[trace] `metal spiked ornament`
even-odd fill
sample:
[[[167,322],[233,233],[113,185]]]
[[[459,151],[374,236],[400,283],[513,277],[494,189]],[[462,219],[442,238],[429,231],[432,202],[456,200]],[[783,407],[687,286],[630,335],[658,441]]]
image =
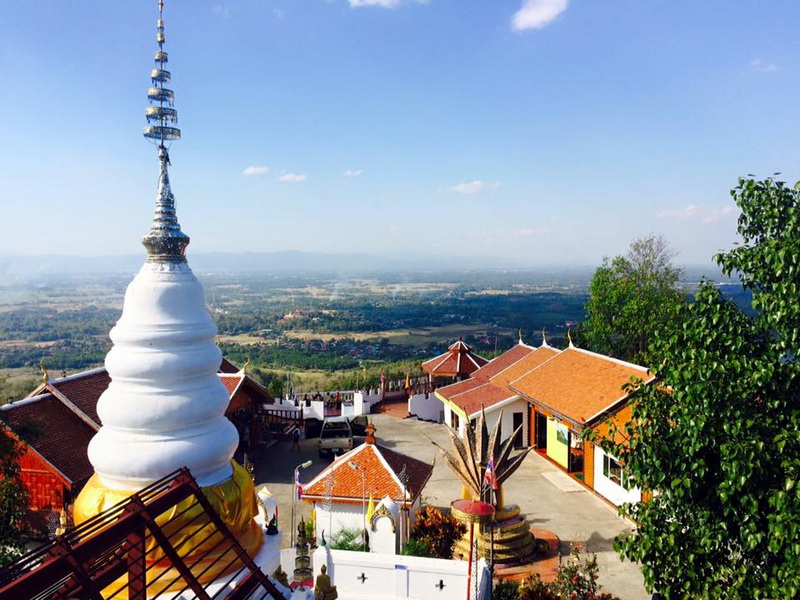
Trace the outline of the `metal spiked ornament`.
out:
[[[185,250],[191,240],[181,229],[178,222],[174,198],[169,180],[168,167],[170,163],[168,145],[181,137],[180,129],[174,126],[177,121],[177,110],[173,107],[174,92],[164,86],[171,80],[171,73],[164,68],[168,60],[168,54],[162,49],[165,41],[163,14],[163,0],[159,0],[159,14],[156,39],[158,46],[155,56],[156,67],[151,72],[151,86],[147,92],[151,104],[146,110],[145,114],[148,124],[143,131],[143,136],[157,145],[160,169],[155,213],[148,234],[143,237],[142,242],[148,252],[148,262],[167,263],[186,263]]]
[[[448,431],[452,449],[452,453],[432,442],[440,451],[445,462],[462,483],[473,501],[488,498],[484,484],[487,466],[493,459],[494,473],[499,491],[494,495],[492,504],[498,509],[503,509],[503,496],[500,490],[503,483],[520,467],[530,448],[526,448],[512,457],[513,442],[523,426],[518,427],[504,443],[499,443],[502,430],[502,410],[490,435],[488,431],[484,411],[482,410],[475,425],[471,423],[467,424],[463,440],[457,432],[448,426]]]

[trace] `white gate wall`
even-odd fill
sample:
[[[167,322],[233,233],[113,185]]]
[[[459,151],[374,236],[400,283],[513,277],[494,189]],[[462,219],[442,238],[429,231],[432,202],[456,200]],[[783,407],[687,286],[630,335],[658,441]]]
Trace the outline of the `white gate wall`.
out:
[[[423,394],[414,394],[408,401],[408,410],[411,415],[414,415],[423,420],[438,422],[443,422],[444,413],[443,404],[433,393]]]
[[[397,555],[393,556],[319,548],[315,551],[313,557],[315,578],[322,564],[327,564],[332,583],[337,586],[338,596],[349,600],[386,600],[393,599],[438,600],[453,600],[467,597],[468,562],[463,561],[436,559]],[[485,561],[481,560],[472,576],[479,578],[484,571]],[[477,584],[480,590],[480,580]]]

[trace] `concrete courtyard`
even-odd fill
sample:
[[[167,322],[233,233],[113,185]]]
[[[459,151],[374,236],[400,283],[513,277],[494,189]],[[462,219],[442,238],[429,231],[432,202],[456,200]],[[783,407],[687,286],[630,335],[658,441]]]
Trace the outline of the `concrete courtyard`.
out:
[[[643,581],[637,565],[621,562],[613,549],[613,539],[618,533],[631,530],[630,524],[619,517],[614,509],[568,477],[545,459],[531,452],[520,468],[503,486],[507,504],[518,504],[532,526],[554,531],[561,540],[562,555],[569,554],[572,543],[583,542],[589,551],[597,554],[602,587],[624,600],[645,600],[650,597],[644,590]],[[423,493],[423,503],[445,508],[460,495],[461,486],[430,441],[434,441],[449,449],[447,429],[444,425],[380,415],[371,415],[379,444],[427,462],[435,462],[434,472]],[[300,441],[300,451],[292,450],[290,441],[281,442],[251,457],[255,465],[255,480],[257,484],[266,483],[277,501],[284,548],[290,545],[289,536],[293,493],[292,484],[294,467],[309,459],[313,461],[312,467],[301,471],[300,480],[306,483],[332,461],[318,458],[316,438]],[[299,500],[296,504],[297,513],[307,519],[310,514],[310,505]]]

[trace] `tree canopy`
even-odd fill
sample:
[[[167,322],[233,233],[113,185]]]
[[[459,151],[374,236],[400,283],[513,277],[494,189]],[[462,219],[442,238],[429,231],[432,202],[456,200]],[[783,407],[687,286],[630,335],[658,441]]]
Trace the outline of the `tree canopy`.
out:
[[[685,296],[677,287],[682,271],[672,263],[675,254],[665,239],[659,236],[650,235],[633,241],[627,254],[606,260],[596,271],[590,285],[590,297],[586,305],[587,317],[581,328],[582,343],[592,350],[631,362],[645,362],[650,342],[659,330],[671,326],[685,301]]]
[[[639,524],[635,533],[616,542],[621,556],[641,563],[647,586],[671,598],[797,598],[800,591],[800,360],[797,353],[800,334],[800,184],[790,189],[780,181],[743,179],[731,193],[742,213],[737,226],[743,242],[738,248],[715,257],[725,274],[737,273],[746,289],[752,290],[755,314],[747,314],[722,296],[714,285],[704,282],[693,303],[680,307],[682,327],[654,341],[651,349],[659,384],[637,389],[632,421],[621,431],[628,443],[600,442],[604,449],[620,458],[630,482],[655,493],[651,501],[624,506],[621,512]]]
[[[24,547],[23,524],[27,503],[27,492],[21,481],[19,459],[24,451],[24,446],[13,437],[9,435],[5,425],[0,421],[0,565],[12,561],[22,554]]]

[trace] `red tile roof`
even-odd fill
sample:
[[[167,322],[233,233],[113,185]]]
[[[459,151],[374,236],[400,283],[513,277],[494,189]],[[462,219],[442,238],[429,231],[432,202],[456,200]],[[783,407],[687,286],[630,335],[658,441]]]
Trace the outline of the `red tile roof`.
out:
[[[511,383],[509,387],[531,402],[580,424],[588,424],[604,412],[612,408],[627,396],[621,387],[633,377],[649,382],[654,378],[646,368],[581,349],[570,347]]]
[[[434,358],[422,363],[422,368],[425,372],[435,376],[444,377],[451,377],[469,375],[487,363],[488,360],[478,355],[473,353],[472,348],[460,340],[449,346],[448,351]]]
[[[76,374],[63,379],[50,380],[49,384],[68,399],[96,424],[101,425],[96,409],[97,402],[100,396],[107,388],[111,380],[105,368],[101,368]]]
[[[335,502],[361,502],[364,495],[362,480],[362,469],[365,474],[366,498],[372,495],[376,503],[387,496],[399,504],[412,504],[419,495],[432,474],[433,466],[424,462],[389,449],[379,444],[369,444],[365,443],[336,459],[332,464],[304,486],[302,500],[314,501],[327,497],[329,493]],[[405,470],[407,495],[403,493],[400,477]],[[347,463],[354,462],[360,470],[355,470]],[[332,473],[332,488],[327,486]]]
[[[87,457],[87,445],[96,431],[50,393],[43,395],[14,402],[0,407],[0,416],[16,434],[60,471],[74,484],[81,484],[93,474],[94,470]]]
[[[483,409],[488,409],[505,400],[515,397],[516,393],[508,387],[508,372],[520,368],[522,374],[555,356],[559,351],[548,346],[533,348],[523,344],[519,344],[473,373],[469,379],[440,388],[435,392],[438,396],[454,404],[463,410],[466,415],[471,416]]]

